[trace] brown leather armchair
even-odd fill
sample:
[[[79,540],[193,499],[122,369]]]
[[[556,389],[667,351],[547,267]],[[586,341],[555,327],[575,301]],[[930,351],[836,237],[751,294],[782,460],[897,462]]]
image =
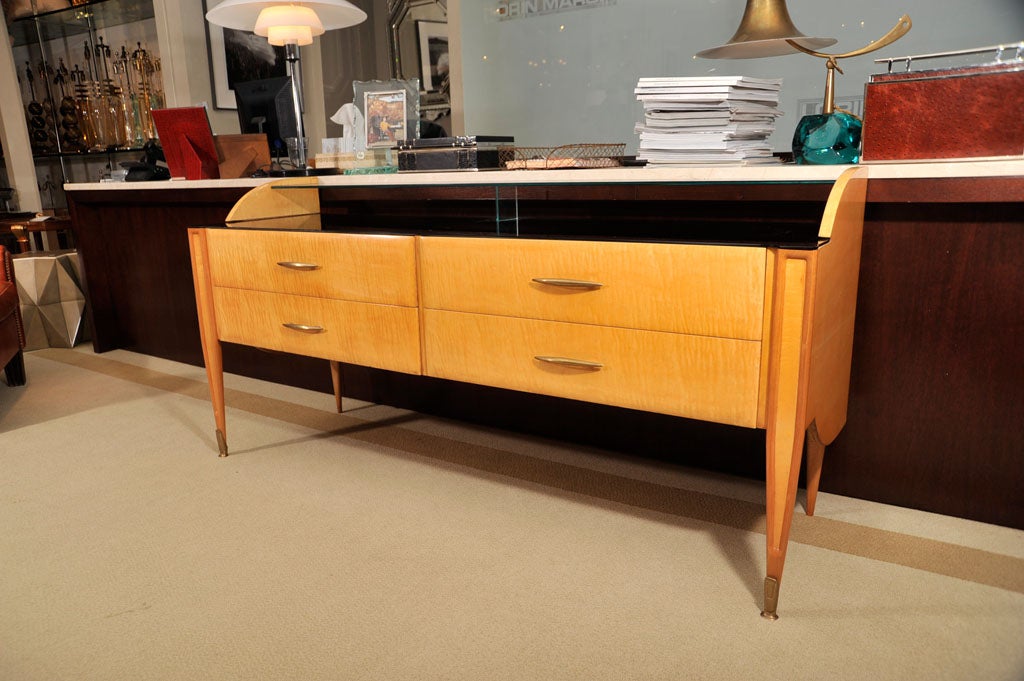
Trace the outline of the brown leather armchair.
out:
[[[0,271],[0,365],[4,366],[7,383],[11,386],[24,385],[26,381],[23,351],[25,344],[25,335],[11,254],[4,246],[0,244],[0,263],[3,267]]]

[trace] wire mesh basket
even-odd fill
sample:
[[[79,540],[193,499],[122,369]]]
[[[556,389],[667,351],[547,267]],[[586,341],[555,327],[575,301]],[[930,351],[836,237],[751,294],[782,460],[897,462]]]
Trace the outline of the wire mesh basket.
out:
[[[579,143],[552,147],[507,147],[499,150],[500,165],[510,169],[554,169],[577,168],[597,168],[618,166],[625,150],[625,143]]]

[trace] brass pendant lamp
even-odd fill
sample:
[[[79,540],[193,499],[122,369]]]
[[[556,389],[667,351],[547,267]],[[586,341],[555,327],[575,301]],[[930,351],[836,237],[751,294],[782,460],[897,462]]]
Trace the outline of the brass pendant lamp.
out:
[[[732,38],[723,45],[698,52],[696,56],[711,59],[740,59],[779,56],[798,52],[792,45],[790,40],[812,51],[835,44],[836,38],[808,37],[796,28],[789,15],[785,0],[747,0],[745,9],[740,25]]]

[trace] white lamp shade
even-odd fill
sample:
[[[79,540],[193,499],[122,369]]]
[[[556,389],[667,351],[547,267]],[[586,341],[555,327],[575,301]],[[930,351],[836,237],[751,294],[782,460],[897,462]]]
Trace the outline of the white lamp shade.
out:
[[[338,29],[356,25],[366,20],[367,16],[365,12],[346,0],[295,0],[290,2],[286,0],[224,0],[208,11],[205,18],[211,23],[227,28],[249,31],[255,30],[260,14],[264,9],[276,7],[302,7],[313,11],[323,28],[319,33],[311,32],[316,36],[327,30]]]
[[[317,15],[312,9],[299,5],[281,5],[268,7],[262,10],[256,22],[253,32],[258,36],[266,37],[271,45],[280,46],[291,44],[302,46],[312,44],[313,37],[322,35],[325,30]]]

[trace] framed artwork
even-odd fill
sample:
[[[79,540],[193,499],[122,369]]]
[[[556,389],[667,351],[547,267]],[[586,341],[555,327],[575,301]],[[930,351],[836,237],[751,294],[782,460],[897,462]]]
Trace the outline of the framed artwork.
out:
[[[442,83],[449,73],[449,49],[448,24],[444,22],[416,21],[420,56],[420,80],[425,91],[437,91],[441,89]]]
[[[266,39],[249,32],[215,26],[204,20],[207,32],[212,93],[215,109],[237,109],[234,94],[233,83],[287,76],[287,69],[284,48],[271,46]],[[203,0],[204,17],[208,9],[217,6],[223,0]]]
[[[406,90],[381,90],[379,91],[368,91],[364,93],[364,116],[366,144],[367,148],[384,147],[392,147],[409,139],[407,129]]]

